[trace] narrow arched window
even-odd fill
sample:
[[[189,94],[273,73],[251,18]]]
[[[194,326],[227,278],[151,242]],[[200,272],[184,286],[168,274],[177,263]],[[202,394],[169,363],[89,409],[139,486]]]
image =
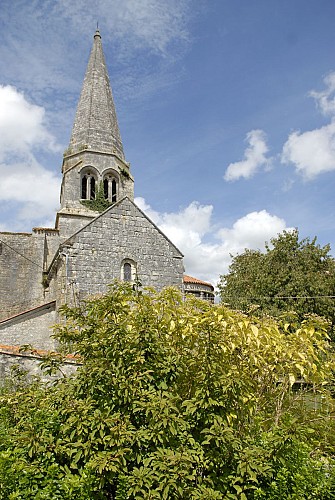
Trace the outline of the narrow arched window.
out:
[[[104,198],[107,200],[109,196],[107,195],[109,194],[108,191],[108,179],[104,179],[103,183],[104,191]]]
[[[111,185],[112,191],[111,196],[111,200],[112,202],[116,202],[117,200],[117,184],[115,179],[113,179]]]
[[[81,199],[87,199],[87,180],[88,180],[86,175],[85,174],[82,178],[81,187]]]
[[[105,175],[103,179],[104,197],[105,199],[110,201],[110,202],[114,203],[117,201],[118,197],[118,179],[116,175],[114,172],[110,172]]]
[[[84,174],[81,178],[81,199],[86,200],[94,200],[96,196],[96,177],[92,171],[90,170],[86,170]]]
[[[91,200],[95,199],[95,181],[94,177],[91,177],[90,180],[90,198]]]
[[[124,281],[129,282],[133,281],[132,280],[132,271],[131,264],[129,263],[125,263],[123,267],[123,275]]]

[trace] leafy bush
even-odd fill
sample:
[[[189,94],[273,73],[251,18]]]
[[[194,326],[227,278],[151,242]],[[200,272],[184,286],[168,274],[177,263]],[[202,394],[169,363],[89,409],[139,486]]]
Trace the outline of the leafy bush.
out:
[[[335,498],[333,401],[327,388],[332,376],[333,360],[324,325],[315,320],[303,323],[294,331],[287,325],[283,332],[275,321],[247,317],[219,305],[213,306],[195,299],[184,301],[176,290],[169,289],[158,294],[154,292],[138,293],[126,284],[113,284],[108,295],[87,302],[83,308],[63,308],[67,323],[56,328],[55,336],[69,351],[78,353],[82,362],[75,376],[60,379],[55,383],[7,388],[0,397],[0,499],[19,499],[98,499],[170,499],[326,499]]]

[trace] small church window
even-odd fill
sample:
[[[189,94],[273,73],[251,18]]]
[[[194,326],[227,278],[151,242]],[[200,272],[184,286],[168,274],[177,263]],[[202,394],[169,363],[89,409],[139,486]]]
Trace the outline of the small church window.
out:
[[[94,200],[96,195],[96,179],[94,175],[89,171],[82,176],[81,183],[81,199],[88,200]]]
[[[131,265],[130,263],[126,263],[124,264],[123,273],[124,281],[129,282],[133,281],[132,280],[132,272]]]
[[[117,180],[113,174],[109,174],[104,178],[103,182],[104,192],[104,198],[114,203],[117,201],[118,189],[118,182]]]
[[[136,281],[137,277],[137,263],[133,260],[129,258],[125,258],[121,263],[120,270],[121,280],[127,282],[133,283]]]

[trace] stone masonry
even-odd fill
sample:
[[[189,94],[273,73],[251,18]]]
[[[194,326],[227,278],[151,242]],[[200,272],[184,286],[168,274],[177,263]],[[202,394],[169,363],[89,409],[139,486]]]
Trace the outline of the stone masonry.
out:
[[[57,292],[58,303],[69,302],[73,296],[78,302],[88,295],[106,293],[110,283],[116,279],[122,279],[122,267],[126,261],[133,265],[136,276],[143,286],[152,286],[158,290],[168,286],[181,287],[181,279],[183,272],[182,258],[179,251],[166,237],[144,214],[130,199],[124,198],[118,202],[105,212],[90,222],[62,244],[61,250],[49,272],[48,279],[55,280],[60,285]],[[52,274],[56,273],[57,278]]]

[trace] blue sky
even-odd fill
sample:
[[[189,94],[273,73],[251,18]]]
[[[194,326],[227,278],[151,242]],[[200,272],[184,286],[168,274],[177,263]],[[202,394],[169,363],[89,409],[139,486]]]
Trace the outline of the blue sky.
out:
[[[248,248],[264,248],[264,243],[283,230],[298,227],[301,237],[317,237],[321,245],[329,243],[335,248],[334,188],[335,164],[335,1],[329,0],[102,0],[87,3],[82,0],[1,0],[0,10],[0,231],[30,231],[33,226],[53,226],[59,198],[62,155],[68,144],[75,112],[97,21],[99,26],[112,85],[125,152],[135,178],[135,200],[184,252],[186,273],[217,283],[220,274],[227,271],[231,255]]]

